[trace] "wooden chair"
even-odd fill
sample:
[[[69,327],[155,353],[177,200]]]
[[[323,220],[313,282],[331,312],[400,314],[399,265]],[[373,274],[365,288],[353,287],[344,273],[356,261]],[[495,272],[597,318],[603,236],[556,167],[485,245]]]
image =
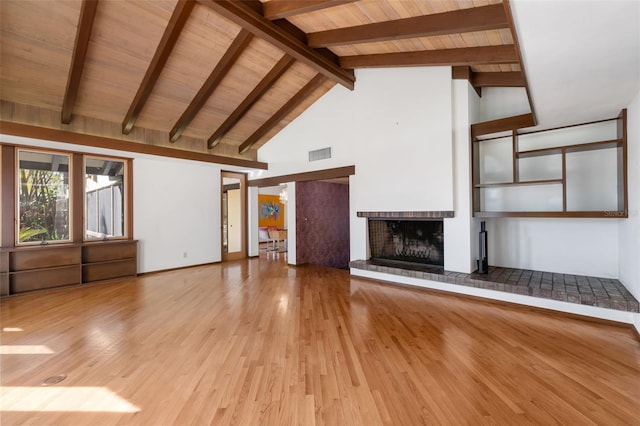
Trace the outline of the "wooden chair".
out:
[[[266,227],[259,227],[258,231],[259,245],[265,244],[266,248],[261,248],[258,250],[265,251],[269,251],[269,247],[270,243],[276,244],[275,243],[271,238],[269,234],[269,229]]]
[[[273,242],[273,251],[279,251],[281,247],[280,242],[284,243],[284,249],[287,250],[287,240],[288,234],[287,230],[279,230],[275,228],[269,228],[268,233],[269,231],[269,237]]]

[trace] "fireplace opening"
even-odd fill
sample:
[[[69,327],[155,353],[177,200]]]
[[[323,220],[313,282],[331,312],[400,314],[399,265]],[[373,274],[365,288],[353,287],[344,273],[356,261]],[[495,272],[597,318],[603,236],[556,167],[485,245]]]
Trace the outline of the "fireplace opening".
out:
[[[381,261],[385,263],[396,263],[401,264],[406,263],[422,265],[439,268],[444,268],[444,249],[443,220],[387,220],[369,219],[368,223],[369,233],[369,241],[372,261]]]

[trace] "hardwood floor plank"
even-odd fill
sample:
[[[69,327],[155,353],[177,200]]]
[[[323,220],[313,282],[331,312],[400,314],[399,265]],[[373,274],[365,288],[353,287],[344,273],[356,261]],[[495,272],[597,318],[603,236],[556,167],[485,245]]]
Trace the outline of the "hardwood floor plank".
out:
[[[15,297],[0,301],[1,343],[2,424],[299,424],[303,425],[490,424],[634,424],[640,416],[640,342],[630,329],[607,324],[590,322],[521,307],[469,299],[448,294],[379,283],[349,276],[348,272],[312,266],[288,267],[282,258],[271,257],[164,272],[118,282]],[[63,373],[68,377],[56,386],[41,387],[44,378]]]

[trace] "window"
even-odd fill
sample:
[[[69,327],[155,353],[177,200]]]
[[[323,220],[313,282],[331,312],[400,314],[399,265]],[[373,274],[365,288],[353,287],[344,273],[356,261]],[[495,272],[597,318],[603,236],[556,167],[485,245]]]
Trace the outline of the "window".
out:
[[[122,160],[85,156],[85,240],[119,238],[125,238],[125,178],[126,162]]]
[[[38,244],[95,242],[111,239],[131,239],[133,235],[132,159],[85,154],[79,152],[59,151],[44,148],[12,145],[0,143],[0,150],[2,167],[0,193],[2,199],[0,235],[3,248]]]
[[[70,195],[69,184],[71,156],[66,154],[25,150],[18,150],[18,215],[17,244],[40,243],[46,243],[52,241],[70,241]]]

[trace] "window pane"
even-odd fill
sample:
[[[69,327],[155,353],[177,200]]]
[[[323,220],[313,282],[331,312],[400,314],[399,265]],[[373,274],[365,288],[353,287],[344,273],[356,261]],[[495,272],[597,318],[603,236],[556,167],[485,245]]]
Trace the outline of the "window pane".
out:
[[[85,239],[103,239],[117,237],[124,237],[125,226],[124,221],[124,179],[125,161],[101,158],[85,157]]]
[[[66,241],[70,240],[69,201],[69,172],[70,156],[50,153],[18,150],[19,166],[19,186],[18,243],[54,241]]]

